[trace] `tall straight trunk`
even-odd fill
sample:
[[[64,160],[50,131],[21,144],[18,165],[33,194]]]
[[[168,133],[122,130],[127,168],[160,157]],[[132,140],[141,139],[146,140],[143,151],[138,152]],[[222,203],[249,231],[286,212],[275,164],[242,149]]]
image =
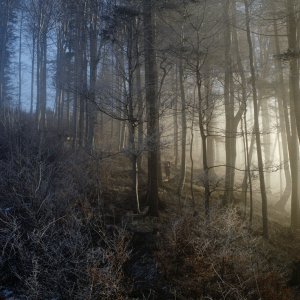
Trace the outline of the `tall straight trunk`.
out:
[[[116,119],[112,118],[110,120],[110,151],[113,151],[114,147],[115,131],[115,120]],[[115,64],[114,56],[112,56],[111,59],[111,64],[110,75],[111,85],[114,86],[115,84],[115,79],[113,75]],[[113,114],[116,108],[115,99],[115,92],[113,89],[111,92],[111,100],[112,110]],[[125,100],[125,106],[127,110],[126,102]],[[126,113],[128,112],[125,109]],[[128,115],[127,113],[126,118]],[[127,137],[129,138],[129,136]],[[129,139],[128,140],[129,143]]]
[[[85,44],[82,50],[82,65],[81,72],[80,76],[82,84],[81,83],[80,100],[80,105],[79,126],[79,143],[81,147],[84,146],[85,136],[85,132],[86,126],[85,128],[86,106],[87,85],[87,64],[86,53]]]
[[[56,64],[56,95],[55,100],[56,98],[56,103],[55,115],[56,115],[58,131],[61,131],[62,123],[61,113],[62,105],[62,86],[61,88],[62,80],[62,72],[63,68],[62,64],[63,62],[62,55],[63,57],[62,38],[62,31],[60,27],[57,38],[57,43]]]
[[[178,189],[179,201],[179,205],[181,205],[180,200],[184,186],[185,182],[186,174],[186,141],[187,131],[186,110],[186,98],[185,93],[184,82],[183,65],[182,58],[180,58],[179,63],[179,83],[180,87],[181,103],[181,122],[182,126],[181,143],[181,160],[180,177]]]
[[[85,23],[86,15],[84,15],[83,17],[82,15],[82,20],[80,21],[81,25],[80,35],[79,58],[80,62],[79,77],[80,88],[79,97],[79,104],[80,108],[79,113],[79,129],[78,127],[79,135],[79,144],[81,147],[84,145],[85,129],[86,98],[87,90],[87,59],[86,54],[87,42],[86,27]]]
[[[75,54],[74,69],[75,78],[74,83],[73,110],[72,122],[73,122],[72,128],[73,144],[72,146],[75,151],[77,150],[78,140],[78,134],[79,128],[78,119],[79,115],[78,112],[78,108],[80,104],[80,88],[81,84],[80,80],[81,66],[80,45],[81,41],[80,34],[80,21],[78,20],[79,16],[77,16],[76,27],[77,27],[76,34]]]
[[[251,173],[250,164],[249,145],[248,133],[247,118],[247,114],[245,109],[244,116],[244,126],[245,134],[244,132],[245,138],[244,136],[245,143],[246,171],[245,170],[246,176],[247,179],[248,177],[249,187],[249,198],[250,202],[249,207],[250,205],[249,219],[250,225],[252,225],[253,215],[253,189]],[[247,200],[247,197],[248,185],[246,182],[246,186],[245,188],[243,187],[245,198],[245,204]]]
[[[215,139],[213,135],[211,133],[213,118],[213,113],[211,110],[211,98],[210,98],[212,86],[211,84],[211,80],[209,72],[209,67],[210,66],[206,65],[206,75],[204,79],[204,84],[205,86],[204,88],[205,92],[206,110],[207,130],[208,128],[207,137],[207,161],[209,169],[209,173],[210,177],[211,177],[216,175],[213,167],[215,164]]]
[[[288,30],[288,44],[291,55],[289,58],[290,78],[290,98],[292,102],[293,100],[294,105],[296,121],[298,136],[300,142],[300,102],[299,79],[299,66],[298,68],[299,60],[299,50],[297,38],[297,20],[295,8],[296,2],[295,0],[287,0]]]
[[[124,121],[120,121],[118,125],[119,143],[118,147],[119,151],[121,151],[125,148],[126,136],[126,122]],[[123,98],[125,94],[126,86],[124,79],[118,81],[120,91],[121,103],[121,109],[119,115],[121,119],[125,117],[124,116],[126,111],[126,102]],[[117,72],[120,74],[125,74],[124,57],[124,51],[121,51],[121,49],[117,49],[117,54],[118,68]]]
[[[137,212],[140,213],[139,193],[138,189],[139,189],[138,173],[137,162],[137,156],[135,136],[136,123],[136,119],[134,115],[133,91],[133,83],[134,76],[133,78],[134,73],[133,64],[133,25],[132,20],[128,27],[128,34],[127,51],[128,73],[127,77],[128,79],[128,92],[127,96],[128,112],[128,117],[129,139],[129,148],[130,156],[132,167],[132,191],[135,198],[136,203],[137,207]]]
[[[158,153],[157,151],[158,159],[158,185],[161,187],[163,183],[162,169],[161,152],[160,142],[161,138],[160,125],[160,117],[159,119],[161,104],[161,96],[159,82],[159,74],[157,70],[156,73],[156,81],[155,86],[156,84],[157,104],[157,112],[158,116],[157,121],[157,130],[156,128],[157,141]],[[156,14],[153,14],[153,40],[154,44],[153,45],[154,49],[156,49],[156,33],[157,29],[156,22]],[[163,85],[164,78],[164,74],[162,77],[161,86]],[[152,5],[155,5],[155,1],[152,0]]]
[[[259,171],[260,187],[262,202],[262,211],[263,231],[263,235],[266,239],[269,237],[268,224],[268,215],[267,198],[264,175],[262,154],[259,120],[258,101],[256,83],[256,74],[254,64],[254,56],[252,42],[250,26],[250,20],[249,7],[248,0],[244,0],[245,6],[246,20],[246,24],[247,38],[249,50],[249,58],[250,64],[251,80],[253,99],[254,114],[255,132],[257,149],[258,167]]]
[[[194,187],[194,183],[193,185],[194,179],[194,167],[193,150],[194,138],[193,125],[193,121],[192,119],[191,132],[190,150],[190,153],[191,166],[190,181],[190,186],[192,202],[193,208],[195,207]]]
[[[38,128],[42,136],[44,132],[46,124],[46,113],[47,91],[47,38],[46,33],[42,33],[40,37],[39,41],[37,45],[38,47],[38,67],[37,78],[38,82],[37,87],[38,93],[37,91],[38,97],[37,106]]]
[[[60,90],[60,94],[59,98],[60,98],[59,104],[60,102],[59,112],[60,128],[61,131],[65,130],[64,129],[64,115],[65,99],[65,92],[63,88],[61,88]]]
[[[173,112],[174,130],[174,161],[175,169],[177,169],[178,163],[178,76],[177,63],[175,73],[176,74],[175,81],[175,90],[174,103]]]
[[[5,85],[5,77],[6,57],[7,53],[8,33],[8,26],[11,7],[11,2],[7,1],[5,6],[2,12],[3,14],[0,21],[3,28],[4,28],[3,33],[3,35],[0,41],[0,105],[1,109],[4,106],[5,102],[6,91],[5,90],[6,86]]]
[[[190,184],[190,189],[192,201],[193,209],[195,209],[195,205],[194,186],[194,160],[193,155],[194,137],[194,122],[195,112],[196,94],[194,90],[194,95],[192,111],[191,124],[191,132],[190,151],[190,157],[191,165]]]
[[[278,148],[278,152],[277,152],[279,157],[279,161],[281,162],[283,161],[282,146],[282,141],[280,129],[280,125],[277,123],[277,134]],[[280,199],[282,199],[283,193],[283,175],[282,168],[280,168],[279,173],[280,189],[279,193],[280,197]],[[276,117],[278,123],[279,116],[278,118],[278,110],[277,109]],[[287,183],[286,186],[287,188]],[[274,150],[276,150],[275,148]],[[278,106],[277,108],[278,109]],[[285,166],[284,167],[285,169]],[[290,179],[291,181],[291,178]],[[286,191],[286,188],[285,189]]]
[[[136,42],[136,54],[135,52],[136,58],[136,89],[138,105],[138,149],[139,153],[138,162],[138,168],[139,174],[142,170],[143,150],[144,139],[143,135],[144,131],[143,118],[143,97],[142,93],[141,72],[140,52],[139,47],[139,40],[137,37]]]
[[[96,87],[97,73],[98,60],[97,53],[97,14],[93,12],[91,13],[90,26],[90,79],[89,77],[90,83],[90,89],[88,107],[88,114],[87,145],[90,151],[92,151],[94,147],[94,132],[96,120],[96,104],[95,106],[96,98],[95,92]]]
[[[34,30],[33,29],[32,36],[32,51],[31,68],[31,85],[30,108],[30,115],[33,115],[34,95],[34,79],[35,73],[34,75],[35,65],[35,58],[36,40],[36,35]]]
[[[251,173],[251,169],[252,159],[254,151],[255,141],[255,131],[254,127],[251,131],[251,135],[250,146],[249,143],[249,136],[247,122],[247,114],[245,111],[244,118],[245,138],[246,139],[247,137],[248,144],[248,148],[247,146],[248,151],[247,156],[248,157],[247,162],[248,160],[247,170],[245,171],[242,183],[242,193],[246,194],[245,193],[246,188],[247,189],[249,183],[250,186],[250,179],[252,183]],[[250,201],[254,200],[251,197]],[[245,123],[246,121],[246,125]]]
[[[291,139],[291,134],[289,117],[289,113],[285,102],[286,94],[286,89],[284,83],[284,79],[282,66],[280,60],[276,60],[275,66],[276,70],[277,78],[278,83],[276,92],[278,101],[280,130],[282,139],[282,150],[284,162],[284,169],[286,185],[285,189],[279,201],[276,205],[279,209],[283,209],[287,203],[291,194],[291,190],[296,190],[292,188],[293,182],[297,184],[297,182],[291,178],[293,174],[297,174],[297,164],[295,164],[291,161],[292,157],[289,158],[293,151],[293,144],[297,143],[297,140],[295,141]],[[275,52],[278,56],[281,50],[280,49],[278,34],[277,24],[275,20],[273,21],[274,35],[274,40]],[[297,201],[297,193],[292,195],[293,202]]]
[[[21,111],[21,107],[22,105],[21,101],[22,93],[22,39],[23,21],[23,10],[21,13],[20,25],[19,32],[19,55],[18,70],[19,82],[18,99],[18,108],[19,112]]]
[[[244,197],[244,202],[246,206],[247,204],[248,184],[249,186],[250,209],[249,218],[250,224],[252,223],[253,211],[253,194],[252,185],[251,170],[250,168],[254,142],[254,138],[252,138],[250,149],[251,153],[250,155],[249,146],[248,128],[247,121],[247,82],[241,56],[240,51],[239,41],[236,28],[235,27],[233,30],[233,38],[235,49],[235,53],[237,58],[237,62],[239,75],[241,79],[242,101],[241,106],[244,106],[242,127],[243,129],[243,137],[245,157],[245,171],[244,178],[242,186],[242,193]],[[234,27],[236,23],[236,16],[234,12],[233,17],[233,23]],[[234,0],[234,7],[236,7],[236,3]]]
[[[76,151],[77,145],[78,127],[78,92],[78,88],[79,87],[75,86],[75,92],[73,96],[73,104],[72,123],[72,134],[73,142],[72,146],[75,151]],[[75,78],[75,82],[78,82],[77,78],[76,80]],[[77,69],[77,67],[74,68]],[[77,73],[76,70],[75,72]]]
[[[264,162],[265,169],[267,170],[265,174],[266,191],[271,192],[270,186],[271,182],[271,176],[270,169],[272,165],[273,160],[271,156],[271,145],[270,124],[269,101],[268,97],[264,97],[266,93],[264,85],[260,85],[258,91],[258,101],[261,105],[262,121],[262,129],[263,133],[262,140],[263,144]],[[257,59],[255,53],[255,66],[258,70],[258,65],[262,66],[261,75],[260,73],[261,78],[267,78],[270,67],[270,49],[269,45],[270,39],[267,37],[261,37],[261,35],[258,39],[258,46],[260,50]],[[252,46],[255,48],[255,45]]]
[[[295,9],[296,1],[294,0],[287,0],[288,24],[288,41],[289,49],[292,55],[289,58],[289,66],[290,72],[289,85],[290,91],[291,131],[291,139],[295,139],[298,133],[298,138],[300,142],[300,103],[299,80],[299,49],[297,39],[297,22]],[[294,199],[292,196],[291,209],[291,227],[294,231],[299,225],[298,217],[299,213],[299,200],[295,197]],[[293,162],[294,165],[298,165],[298,144],[296,149],[294,146],[293,150],[289,158],[294,161]],[[292,189],[292,194],[298,191],[298,186],[293,186]],[[298,177],[298,173],[293,176]],[[297,130],[294,128],[296,124]],[[298,179],[296,184],[298,185]]]
[[[120,108],[122,108],[122,102],[123,104],[122,98],[123,92],[122,88],[123,88],[124,77],[123,79],[122,76],[117,76],[116,81],[116,89],[119,96]],[[117,147],[119,152],[123,151],[122,150],[121,144],[122,126],[122,122],[120,119],[117,123],[117,129],[118,145]],[[125,74],[123,73],[122,73],[120,65],[120,50],[122,50],[118,47],[116,47],[116,55],[115,53],[117,63],[115,65],[115,70],[116,74]],[[120,118],[121,120],[122,116],[122,109],[119,109],[118,115]]]
[[[153,9],[153,0],[143,0],[144,30],[144,41],[145,63],[145,78],[146,98],[148,113],[148,126],[147,130],[148,140],[148,197],[150,205],[150,213],[153,215],[158,215],[158,153],[159,147],[158,124],[159,117],[157,95],[157,85],[156,87],[157,79],[156,52],[154,47],[155,43],[154,36]]]
[[[291,125],[291,142],[292,146],[290,150],[290,161],[292,181],[292,189],[291,212],[291,229],[294,230],[299,226],[298,216],[299,214],[299,201],[298,197],[299,191],[298,179],[299,175],[298,176],[299,160],[299,145],[297,141],[297,134],[296,119],[293,113],[295,110],[293,97],[290,93],[290,109],[291,113],[290,117]],[[293,79],[290,78],[289,84],[291,92],[293,86]]]
[[[198,99],[198,103],[199,109],[198,113],[199,121],[199,126],[202,143],[202,153],[203,175],[203,183],[205,192],[204,195],[204,200],[205,212],[206,220],[208,221],[210,217],[210,193],[209,170],[208,164],[207,145],[207,132],[206,127],[207,125],[204,118],[205,112],[202,95],[201,89],[202,87],[202,80],[200,72],[200,62],[198,62],[196,72],[196,80]]]
[[[235,174],[236,156],[237,158],[236,145],[236,138],[238,125],[241,120],[245,106],[243,103],[239,108],[236,114],[235,113],[234,87],[232,67],[232,59],[231,54],[232,48],[232,35],[231,26],[229,20],[231,11],[233,17],[235,17],[235,7],[234,3],[230,0],[226,0],[225,7],[226,28],[224,37],[225,39],[225,77],[224,90],[225,108],[226,130],[225,140],[226,156],[226,163],[225,186],[225,192],[223,198],[223,203],[224,205],[233,203],[234,197],[233,191],[234,191]]]
[[[209,135],[207,139],[207,143],[208,161],[208,165],[211,169],[215,164],[215,148],[214,137],[210,136]],[[214,172],[212,168],[210,171],[211,174],[214,174]]]
[[[226,0],[225,5],[225,9],[226,27],[224,36],[225,42],[225,74],[224,91],[226,128],[225,131],[226,132],[225,137],[226,161],[225,187],[225,191],[223,200],[223,204],[232,203],[233,199],[233,189],[232,166],[233,151],[233,146],[232,142],[235,137],[233,135],[233,129],[234,107],[234,103],[232,103],[232,99],[230,91],[232,72],[231,47],[232,49],[231,40],[231,33],[229,21],[229,15],[231,3],[231,0]]]
[[[282,116],[282,111],[284,109],[279,109],[279,115],[281,115],[279,118],[280,119],[279,128],[280,126],[279,133],[280,137],[281,135],[281,147],[282,147],[280,151],[281,160],[279,161],[283,161],[283,167],[285,179],[286,184],[283,192],[280,197],[280,200],[276,203],[276,207],[280,210],[284,209],[291,195],[292,186],[291,171],[290,173],[289,161],[288,146],[287,137],[284,122],[284,116]]]
[[[71,92],[67,91],[66,100],[66,113],[67,129],[70,134],[71,127],[71,123],[70,110],[71,110],[70,108],[71,100],[70,93]]]
[[[39,127],[40,109],[40,97],[41,99],[40,90],[40,85],[41,87],[40,81],[40,77],[41,71],[40,73],[41,59],[41,53],[40,49],[41,45],[41,40],[40,33],[38,33],[36,47],[37,56],[36,63],[37,61],[36,74],[36,125],[38,129]]]
[[[270,126],[270,120],[268,104],[268,99],[263,97],[265,96],[262,94],[263,90],[261,90],[260,100],[259,101],[261,102],[262,120],[263,142],[264,160],[264,164],[267,171],[265,174],[266,190],[271,193],[270,183],[271,185],[271,180],[270,167],[272,166],[271,147]],[[262,78],[266,78],[268,76],[266,75],[262,75]]]

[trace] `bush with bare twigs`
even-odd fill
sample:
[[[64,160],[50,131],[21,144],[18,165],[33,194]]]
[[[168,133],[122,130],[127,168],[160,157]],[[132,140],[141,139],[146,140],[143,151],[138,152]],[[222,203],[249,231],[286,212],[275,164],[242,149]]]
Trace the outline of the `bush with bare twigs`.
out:
[[[101,198],[95,165],[91,157],[83,152],[75,156],[70,150],[65,150],[57,138],[50,135],[46,136],[45,147],[38,144],[38,134],[23,131],[16,127],[12,128],[1,127],[2,134],[0,138],[0,145],[7,143],[4,139],[9,139],[10,143],[5,149],[0,159],[0,242],[1,246],[0,259],[0,281],[3,286],[11,287],[31,299],[124,299],[130,290],[130,285],[123,272],[123,267],[129,258],[130,254],[129,244],[130,236],[123,228],[115,227],[113,231],[107,229],[104,225]],[[29,138],[32,142],[28,143]]]
[[[0,237],[3,248],[1,254],[2,260],[1,273],[5,275],[7,283],[12,282],[18,283],[20,291],[34,299],[49,299],[54,297],[72,299],[122,299],[127,292],[127,283],[123,273],[123,266],[129,258],[130,252],[128,248],[130,238],[124,230],[118,229],[112,234],[107,234],[103,228],[92,224],[85,224],[75,213],[50,222],[42,219],[30,220],[36,223],[29,228],[24,229],[22,223],[21,216],[1,215],[0,219],[1,225]]]
[[[164,245],[158,255],[158,259],[166,277],[173,282],[173,286],[177,296],[196,299],[237,299],[266,299],[283,300],[292,299],[292,294],[285,285],[286,279],[283,271],[268,261],[268,250],[263,244],[261,238],[255,238],[249,231],[245,223],[241,221],[240,217],[235,209],[227,209],[223,211],[218,210],[213,213],[209,222],[188,215],[172,221],[169,229],[164,236]]]

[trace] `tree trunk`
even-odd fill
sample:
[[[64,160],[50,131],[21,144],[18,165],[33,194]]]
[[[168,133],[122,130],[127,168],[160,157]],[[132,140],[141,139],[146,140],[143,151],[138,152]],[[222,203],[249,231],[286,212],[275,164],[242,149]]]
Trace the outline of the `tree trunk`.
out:
[[[21,13],[20,27],[19,30],[19,58],[18,67],[19,83],[18,100],[18,108],[20,114],[22,106],[21,100],[22,94],[22,39],[23,21],[23,10]]]
[[[131,160],[132,168],[132,190],[137,206],[137,212],[140,213],[139,194],[138,190],[139,184],[138,180],[137,155],[135,137],[136,119],[134,115],[133,91],[133,76],[134,72],[133,65],[133,29],[132,31],[133,26],[132,21],[128,26],[128,32],[127,51],[128,73],[126,77],[128,80],[128,94],[127,96],[128,114],[129,142],[129,155]]]
[[[4,108],[3,107],[6,103],[6,88],[5,71],[7,60],[7,49],[9,37],[8,30],[8,26],[11,10],[11,1],[7,1],[5,6],[1,8],[0,17],[1,26],[3,29],[3,33],[1,37],[0,38],[0,108]]]
[[[87,86],[87,68],[86,47],[87,47],[86,28],[85,21],[86,23],[86,14],[85,14],[80,18],[82,18],[80,22],[81,24],[80,28],[81,28],[79,35],[80,35],[79,56],[80,63],[79,65],[80,67],[78,77],[79,75],[79,82],[80,86],[79,95],[79,104],[80,108],[79,115],[79,129],[78,127],[79,135],[79,144],[82,148],[84,146],[85,128],[85,116],[86,110],[85,112],[86,105],[85,100],[86,102]]]
[[[143,154],[144,142],[144,136],[143,138],[144,131],[143,108],[144,110],[143,103],[142,87],[141,78],[141,68],[140,55],[139,44],[139,40],[137,37],[136,42],[136,89],[138,105],[138,149],[139,153],[138,162],[138,172],[141,173],[142,169]]]
[[[198,112],[199,120],[199,126],[202,143],[202,155],[203,173],[203,177],[202,179],[204,187],[205,192],[204,194],[204,198],[205,212],[206,220],[209,221],[210,215],[210,188],[209,171],[207,153],[207,131],[205,128],[207,125],[204,118],[206,114],[205,108],[203,104],[202,94],[201,89],[202,85],[202,81],[200,71],[200,63],[198,60],[196,71],[196,79],[198,99],[198,104],[199,108]]]
[[[194,188],[194,184],[193,186],[194,180],[194,161],[193,154],[194,136],[194,123],[195,109],[195,105],[196,97],[194,93],[193,107],[192,108],[191,127],[191,132],[190,151],[191,168],[190,183],[190,188],[192,201],[193,209],[195,209],[195,203]]]
[[[40,52],[41,42],[40,33],[38,33],[36,47],[37,55],[37,59],[36,78],[36,118],[36,125],[39,130],[40,107],[40,96],[41,98],[40,91],[40,86],[41,86],[40,82],[40,78],[41,54],[41,50]]]
[[[153,9],[153,0],[143,0],[144,30],[144,41],[145,63],[145,81],[148,122],[147,134],[148,136],[148,197],[150,205],[150,213],[156,217],[158,214],[158,158],[159,143],[157,130],[159,130],[158,126],[159,112],[158,113],[157,88],[156,86],[157,80],[156,55],[154,47],[155,43],[154,38]]]
[[[96,108],[95,104],[96,100],[95,94],[97,75],[98,58],[97,55],[97,13],[93,11],[92,13],[91,11],[90,28],[90,84],[90,90],[89,95],[88,112],[89,116],[88,121],[88,125],[87,146],[90,151],[92,151],[94,147],[94,131],[96,120]]]
[[[60,28],[58,33],[57,40],[57,45],[56,66],[56,108],[55,112],[57,120],[57,126],[59,133],[62,129],[62,112],[63,100],[62,98],[63,94],[63,88],[62,90],[63,77],[62,79],[64,67],[63,64],[64,63],[63,58],[64,52],[63,54],[62,37],[62,29]]]
[[[38,92],[37,111],[38,124],[38,128],[42,136],[44,133],[46,122],[46,111],[47,83],[47,38],[46,33],[42,33],[37,44],[38,48],[38,67],[37,78],[38,82],[37,87]]]
[[[178,162],[178,76],[177,63],[175,72],[176,76],[175,81],[175,89],[174,104],[173,111],[174,129],[174,160],[175,170],[177,170]]]
[[[279,120],[280,129],[282,145],[282,151],[284,163],[284,170],[286,185],[285,189],[280,199],[276,204],[276,207],[280,210],[284,209],[288,201],[291,194],[292,186],[292,182],[290,169],[289,164],[289,153],[293,147],[290,135],[290,125],[288,113],[285,102],[286,93],[286,89],[284,85],[284,79],[282,67],[280,60],[276,60],[275,64],[275,68],[278,82],[276,92],[278,102]],[[275,52],[278,56],[280,53],[280,49],[278,37],[278,33],[276,21],[274,20],[273,26],[274,28],[274,33],[275,41],[274,39]],[[290,165],[294,168],[294,166]]]
[[[181,116],[182,122],[181,120],[182,125],[181,144],[181,160],[180,177],[178,189],[179,203],[180,207],[181,205],[181,198],[183,190],[185,184],[186,172],[186,139],[187,131],[186,110],[186,102],[184,85],[183,70],[183,65],[182,58],[180,58],[179,63],[179,82],[180,86],[181,104]]]
[[[248,41],[249,51],[250,68],[251,76],[251,81],[253,97],[254,115],[256,144],[257,146],[257,153],[259,174],[260,182],[260,186],[262,202],[262,212],[263,230],[263,234],[264,238],[269,238],[268,225],[268,216],[267,197],[266,192],[264,175],[262,154],[260,133],[259,118],[258,103],[256,83],[256,76],[254,64],[254,59],[252,41],[251,37],[250,22],[249,7],[248,0],[244,0],[245,5],[246,19],[247,41]]]
[[[250,156],[249,145],[248,131],[247,118],[247,82],[243,65],[240,53],[239,41],[236,28],[233,28],[233,39],[235,47],[235,52],[237,59],[238,70],[241,80],[242,100],[241,106],[244,106],[243,119],[242,127],[243,129],[243,137],[245,156],[245,171],[244,178],[242,186],[242,194],[244,198],[245,207],[247,203],[248,184],[249,184],[250,200],[250,211],[249,216],[250,224],[252,223],[253,211],[253,195],[252,184],[251,171],[250,167],[252,154]],[[251,147],[251,154],[253,149],[254,142],[254,138],[252,138],[250,149]],[[233,24],[236,25],[236,16],[234,12],[233,17]],[[236,4],[234,0],[234,7],[236,7]]]
[[[300,142],[300,102],[299,79],[299,66],[298,68],[299,60],[299,50],[297,38],[297,21],[295,9],[296,0],[287,0],[288,30],[288,40],[289,50],[291,54],[289,58],[290,76],[290,97],[294,104],[296,121],[298,136]]]
[[[291,134],[291,139],[295,139],[298,132],[298,138],[300,142],[300,103],[299,80],[299,66],[298,68],[299,60],[299,49],[297,39],[297,22],[295,12],[295,0],[287,0],[288,24],[288,40],[289,50],[291,53],[291,57],[289,57],[290,80],[289,78],[290,95],[291,126],[292,131]],[[294,231],[299,225],[298,216],[299,204],[298,197],[292,197],[291,210],[291,227]],[[293,142],[293,149],[291,154],[290,159],[293,165],[298,165],[298,143],[296,148]],[[298,172],[292,168],[292,173],[294,173],[295,186],[292,187],[292,195],[297,193],[298,189]],[[296,130],[294,125],[296,125],[297,130]],[[292,179],[293,181],[293,174]]]
[[[226,157],[225,191],[223,199],[223,203],[224,205],[233,203],[234,197],[233,191],[234,191],[235,174],[236,156],[237,156],[236,149],[236,137],[238,125],[242,117],[244,109],[244,105],[241,105],[238,111],[235,116],[234,89],[233,77],[232,70],[232,60],[231,56],[232,46],[232,37],[231,26],[229,21],[230,15],[230,11],[232,11],[232,16],[235,17],[235,11],[233,11],[234,5],[231,4],[231,0],[226,0],[225,7],[225,16],[227,24],[224,37],[225,39],[225,76],[224,91],[225,107],[226,129],[225,141]]]
[[[33,111],[34,97],[34,78],[35,62],[35,58],[36,40],[36,36],[34,31],[33,29],[32,38],[32,52],[31,69],[31,90],[30,113],[31,117],[33,115]]]

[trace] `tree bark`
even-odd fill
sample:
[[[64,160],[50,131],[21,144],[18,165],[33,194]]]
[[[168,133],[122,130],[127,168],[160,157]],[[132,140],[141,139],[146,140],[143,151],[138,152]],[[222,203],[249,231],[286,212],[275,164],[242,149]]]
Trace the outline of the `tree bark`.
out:
[[[175,90],[174,103],[173,112],[174,130],[174,160],[175,170],[177,170],[178,162],[178,74],[177,65],[176,63],[175,78]]]
[[[298,168],[296,164],[292,163],[289,158],[289,153],[293,152],[293,147],[295,147],[291,144],[296,142],[291,140],[290,122],[286,102],[285,104],[286,93],[286,89],[284,83],[284,79],[282,67],[281,63],[278,58],[275,62],[275,68],[277,76],[277,83],[278,81],[276,92],[278,104],[279,124],[280,128],[282,151],[284,163],[284,170],[286,185],[283,193],[281,196],[280,200],[276,203],[276,207],[280,210],[284,209],[290,197],[292,188],[292,181],[290,168]],[[280,54],[280,48],[278,36],[278,31],[275,19],[273,23],[274,33],[274,46],[275,54],[278,55]],[[292,199],[297,199],[297,195],[292,195]],[[291,173],[295,174],[299,171],[296,169]]]
[[[244,0],[245,6],[246,20],[246,24],[247,38],[249,50],[249,56],[251,77],[251,81],[253,97],[254,116],[255,128],[255,133],[257,149],[258,167],[259,170],[260,186],[262,202],[262,211],[263,231],[263,235],[266,240],[269,236],[268,225],[268,216],[267,197],[266,192],[264,175],[262,154],[260,133],[259,118],[258,101],[256,83],[256,76],[254,64],[254,58],[252,42],[250,26],[250,20],[249,7],[248,0]]]
[[[150,213],[156,217],[158,214],[158,153],[159,148],[158,123],[159,117],[157,95],[157,85],[156,87],[157,79],[156,54],[154,46],[155,45],[154,36],[153,9],[153,0],[143,0],[144,30],[144,41],[145,63],[145,81],[148,122],[147,132],[148,144],[148,197],[150,205]]]
[[[7,60],[7,48],[9,39],[8,28],[9,22],[12,6],[11,7],[12,2],[7,0],[5,5],[1,8],[0,17],[1,26],[3,29],[3,33],[1,37],[0,35],[0,108],[4,108],[3,107],[6,103],[6,92],[7,94],[6,87],[5,72]]]
[[[88,111],[88,118],[87,141],[87,146],[90,152],[94,147],[94,132],[96,120],[97,115],[95,101],[96,103],[96,93],[97,69],[99,60],[97,50],[97,45],[98,41],[97,36],[97,21],[98,15],[96,9],[93,9],[90,13],[90,29],[89,33],[90,45],[90,79],[89,77],[90,82],[89,86],[90,86],[89,96]]]
[[[234,6],[231,2],[231,0],[226,0],[225,7],[226,28],[224,37],[225,39],[225,76],[224,91],[225,107],[226,129],[225,139],[226,157],[225,191],[223,198],[223,204],[225,205],[233,203],[234,197],[235,168],[237,155],[236,148],[236,138],[238,125],[241,120],[242,116],[245,109],[245,105],[246,104],[242,103],[235,115],[234,85],[233,80],[232,59],[231,54],[232,48],[232,32],[230,28],[230,24],[229,20],[230,16],[230,12],[232,12],[233,22],[235,22],[235,11],[233,11]]]
[[[34,96],[34,80],[35,72],[34,74],[35,66],[35,58],[36,40],[36,35],[34,30],[33,28],[32,37],[32,52],[31,69],[31,98],[30,107],[30,113],[31,117],[33,114]]]
[[[288,26],[288,40],[289,50],[291,53],[291,57],[289,57],[289,61],[290,77],[289,81],[290,95],[291,126],[291,139],[295,139],[298,132],[298,138],[300,142],[300,103],[299,80],[299,49],[297,39],[297,24],[295,12],[295,0],[287,0]],[[291,227],[293,231],[298,227],[299,223],[298,219],[299,211],[299,204],[298,197],[292,197],[291,208]],[[290,156],[291,162],[293,159],[293,165],[298,165],[298,142],[296,148],[293,142],[292,152]],[[298,173],[295,172],[292,176],[292,181],[294,176],[295,183],[292,189],[292,195],[298,192]],[[294,128],[296,127],[292,125],[296,125],[297,130]],[[293,174],[293,168],[291,171]]]
[[[181,103],[181,121],[182,125],[181,144],[181,160],[180,177],[178,190],[179,200],[179,206],[181,206],[181,198],[183,190],[185,184],[186,172],[186,141],[187,131],[186,110],[186,100],[183,75],[184,77],[183,70],[183,65],[182,58],[180,58],[179,63],[179,83],[180,87]]]
[[[22,40],[23,22],[23,11],[22,9],[21,15],[19,33],[19,55],[18,70],[19,82],[18,99],[18,107],[19,113],[20,113],[22,106],[21,100],[22,94]]]

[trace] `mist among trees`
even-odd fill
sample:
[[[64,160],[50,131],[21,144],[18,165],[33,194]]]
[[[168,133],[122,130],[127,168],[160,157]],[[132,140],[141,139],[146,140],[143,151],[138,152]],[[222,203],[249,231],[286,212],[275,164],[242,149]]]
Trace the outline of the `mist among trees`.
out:
[[[17,0],[0,0],[0,299],[299,299],[300,275],[300,183],[299,149],[300,133],[300,4],[298,0]]]

